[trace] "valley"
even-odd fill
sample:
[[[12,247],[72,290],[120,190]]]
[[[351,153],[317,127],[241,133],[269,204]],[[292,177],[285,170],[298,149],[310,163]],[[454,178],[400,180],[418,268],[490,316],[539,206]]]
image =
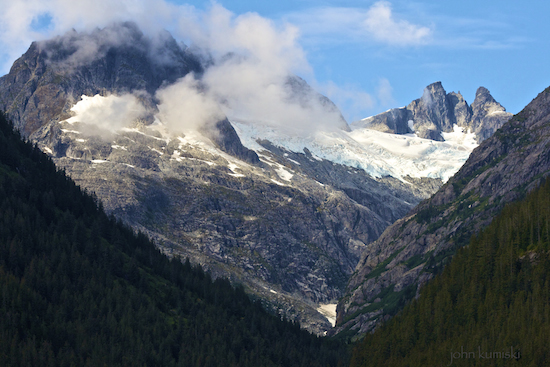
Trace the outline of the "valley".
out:
[[[164,254],[201,265],[215,277],[225,277],[240,285],[274,312],[300,322],[303,327],[320,335],[331,331],[335,315],[318,310],[338,303],[366,250],[393,223],[401,219],[420,202],[428,198],[460,168],[475,147],[510,116],[482,87],[471,107],[455,93],[447,94],[440,82],[428,86],[424,96],[407,106],[407,121],[396,119],[402,108],[348,125],[332,102],[295,76],[284,76],[281,87],[289,94],[285,105],[300,116],[323,116],[317,127],[309,120],[295,129],[281,127],[285,121],[244,119],[234,110],[211,110],[201,125],[184,124],[186,113],[196,117],[193,106],[172,99],[182,93],[210,106],[209,95],[194,95],[192,78],[208,75],[209,69],[193,54],[176,44],[172,36],[164,35],[160,44],[153,42],[130,22],[86,34],[72,32],[52,40],[33,44],[0,81],[1,103],[19,130],[42,150],[82,188],[98,197],[106,211],[153,239]],[[94,41],[101,51],[94,59],[74,61],[81,44]],[[107,34],[123,33],[127,40],[121,44],[109,44]],[[168,56],[160,61],[151,56],[154,50]]]
[[[549,4],[542,2],[495,2],[365,1],[282,2],[162,0],[5,1],[0,12],[0,366],[227,366],[310,367],[451,366],[550,366],[550,90],[546,65]]]

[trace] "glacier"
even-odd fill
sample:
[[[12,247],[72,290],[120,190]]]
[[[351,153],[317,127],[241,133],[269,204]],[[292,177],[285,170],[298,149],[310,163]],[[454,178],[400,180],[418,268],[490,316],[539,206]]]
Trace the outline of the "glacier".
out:
[[[435,141],[421,138],[414,134],[392,134],[361,127],[354,127],[348,132],[340,129],[315,131],[306,136],[291,136],[273,127],[234,118],[230,120],[237,133],[243,145],[259,153],[266,149],[259,144],[257,140],[267,140],[277,146],[296,153],[300,153],[307,149],[314,159],[323,159],[336,163],[363,170],[372,176],[378,178],[386,176],[391,176],[405,181],[404,177],[409,176],[417,178],[426,177],[440,179],[445,182],[460,169],[471,153],[478,145],[475,134],[455,125],[452,133],[442,133],[444,141]]]

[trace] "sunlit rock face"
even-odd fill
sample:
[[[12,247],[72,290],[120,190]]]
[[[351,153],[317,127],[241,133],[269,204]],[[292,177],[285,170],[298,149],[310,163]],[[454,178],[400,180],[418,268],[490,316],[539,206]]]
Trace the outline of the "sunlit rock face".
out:
[[[475,134],[479,143],[489,137],[512,116],[494,99],[486,88],[482,87],[478,88],[474,102],[469,106],[460,93],[446,93],[440,81],[426,87],[422,97],[413,101],[406,107],[390,110],[384,113],[355,122],[352,126],[359,127],[366,127],[390,133],[399,134],[414,133],[420,137],[443,142],[442,132],[448,133],[453,131],[455,125]]]

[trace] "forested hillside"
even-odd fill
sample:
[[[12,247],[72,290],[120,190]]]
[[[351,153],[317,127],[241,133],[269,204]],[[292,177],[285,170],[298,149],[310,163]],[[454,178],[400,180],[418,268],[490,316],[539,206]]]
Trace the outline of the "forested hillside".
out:
[[[241,287],[233,288],[227,280],[214,280],[199,267],[176,259],[170,260],[158,251],[146,236],[134,232],[103,212],[95,199],[84,193],[37,148],[21,140],[4,115],[0,115],[0,366],[101,366],[335,366],[346,361],[346,346],[307,333],[294,324],[267,313],[258,302],[252,302]]]
[[[471,240],[469,245],[458,251],[444,271],[425,286],[419,298],[411,303],[397,316],[376,332],[368,335],[355,349],[351,366],[434,366],[438,365],[469,366],[477,365],[490,366],[544,366],[550,363],[550,256],[550,181],[546,181],[541,187],[533,191],[523,201],[508,205],[486,230]]]

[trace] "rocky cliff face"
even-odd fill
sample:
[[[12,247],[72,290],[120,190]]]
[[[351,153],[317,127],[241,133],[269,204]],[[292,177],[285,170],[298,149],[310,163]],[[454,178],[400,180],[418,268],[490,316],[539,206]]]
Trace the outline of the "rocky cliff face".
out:
[[[149,234],[164,252],[172,256],[188,257],[204,265],[216,275],[226,276],[241,284],[275,310],[301,322],[308,329],[320,333],[332,327],[326,318],[317,310],[322,303],[336,304],[365,246],[375,240],[386,227],[405,214],[422,199],[428,197],[440,184],[440,180],[416,179],[373,178],[361,170],[314,157],[308,150],[292,152],[273,145],[268,141],[259,141],[262,148],[253,151],[243,146],[230,121],[224,118],[205,130],[182,134],[171,133],[155,117],[157,110],[155,94],[159,87],[171,83],[191,72],[199,76],[203,69],[197,58],[166,35],[155,40],[145,37],[133,24],[123,24],[86,34],[71,33],[48,42],[36,43],[15,63],[9,74],[0,79],[0,108],[5,109],[21,131],[52,156],[58,167],[64,169],[82,187],[96,194],[107,210],[134,227]],[[83,95],[100,99],[131,92],[138,96],[145,113],[130,123],[106,134],[79,121],[71,110]],[[296,97],[305,104],[313,92],[301,79],[289,78],[289,86]],[[324,104],[332,112],[336,106],[325,99]],[[118,121],[105,121],[106,126]]]
[[[440,81],[426,87],[422,97],[413,101],[406,107],[390,110],[386,112],[354,123],[353,126],[361,126],[386,132],[398,134],[416,133],[420,137],[433,140],[443,141],[442,132],[452,132],[455,125],[467,131],[469,130],[476,134],[479,143],[490,136],[512,116],[494,99],[486,88],[482,87],[478,88],[474,102],[469,106],[460,93],[451,92],[447,94]]]
[[[486,139],[472,154],[460,171],[445,184],[434,196],[420,204],[408,214],[388,228],[377,241],[368,244],[347,286],[346,295],[339,303],[336,332],[347,332],[353,334],[369,332],[400,309],[410,298],[421,292],[421,285],[439,271],[456,249],[466,244],[471,235],[487,225],[506,203],[519,199],[527,192],[540,184],[550,173],[550,89],[546,89],[521,112],[512,118],[491,137]],[[491,111],[501,111],[484,90],[479,89],[472,120]],[[486,106],[484,112],[478,112],[481,106]]]

